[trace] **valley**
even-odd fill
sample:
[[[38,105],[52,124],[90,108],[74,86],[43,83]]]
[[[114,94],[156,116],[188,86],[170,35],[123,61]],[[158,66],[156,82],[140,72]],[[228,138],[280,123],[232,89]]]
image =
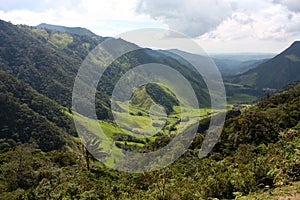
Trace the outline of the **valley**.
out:
[[[292,196],[299,196],[300,164],[300,87],[299,83],[300,55],[300,43],[296,41],[279,55],[264,54],[213,55],[211,59],[202,55],[193,54],[176,49],[160,50],[145,48],[128,53],[116,59],[105,71],[95,90],[95,116],[88,116],[84,111],[90,107],[86,105],[90,97],[72,98],[76,76],[82,64],[91,51],[108,37],[101,37],[84,28],[73,28],[44,24],[34,27],[23,25],[16,25],[0,20],[0,199],[189,199],[267,199]],[[114,87],[125,73],[138,66],[149,63],[156,63],[169,66],[181,74],[190,83],[200,107],[189,106],[190,96],[177,96],[172,87],[168,87],[161,83],[148,83],[135,88],[129,99],[113,101]],[[180,52],[201,63],[206,59],[214,61],[222,76],[226,93],[226,109],[212,109],[210,95],[204,78],[185,60],[175,53]],[[145,163],[149,164],[147,173],[128,173],[118,169],[124,165],[138,168]],[[220,121],[222,117],[226,118],[219,137],[215,139],[214,134],[219,127],[209,128],[212,121]],[[186,140],[191,139],[180,134],[195,130],[191,143],[181,155],[176,153],[185,148]],[[79,82],[87,90],[92,89],[88,83],[91,76],[81,77]],[[173,154],[156,154],[160,149],[169,148],[168,144],[175,148]],[[138,46],[119,38],[112,40],[134,48]],[[199,158],[209,145],[205,146],[206,142],[210,144],[216,143],[204,157]],[[148,78],[134,72],[128,79],[139,78],[144,81]],[[147,160],[143,160],[148,152],[157,157]],[[168,161],[174,159],[178,154],[178,159],[167,166],[161,167]],[[131,85],[126,85],[124,93],[129,94]],[[178,85],[177,91],[184,91],[188,88]],[[182,141],[176,141],[176,137],[182,137]],[[138,155],[130,157],[130,153]],[[96,64],[102,63],[95,59]],[[90,74],[96,74],[93,70]]]

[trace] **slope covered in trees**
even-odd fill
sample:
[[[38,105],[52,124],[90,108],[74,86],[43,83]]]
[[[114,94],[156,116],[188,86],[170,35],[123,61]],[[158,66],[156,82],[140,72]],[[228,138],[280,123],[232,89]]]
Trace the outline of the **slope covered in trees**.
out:
[[[36,28],[25,26],[16,26],[0,20],[0,69],[5,71],[28,84],[40,93],[54,100],[63,106],[71,108],[72,89],[77,72],[81,64],[90,51],[105,39],[99,36],[96,37],[83,34],[70,34],[70,32],[59,32],[55,30]],[[151,62],[164,64],[168,65],[182,73],[191,83],[196,92],[199,101],[201,106],[208,106],[210,103],[206,87],[201,76],[191,72],[187,67],[170,57],[163,55],[157,56],[159,53],[149,49],[142,49],[125,55],[116,60],[106,71],[98,85],[97,104],[96,103],[98,117],[101,119],[108,119],[112,116],[109,111],[110,104],[109,99],[115,84],[124,73],[133,67]],[[161,94],[153,94],[157,96]]]
[[[1,150],[2,150],[8,147],[12,147],[16,146],[18,142],[24,143],[35,142],[39,148],[45,151],[49,151],[55,149],[60,149],[66,142],[67,134],[77,135],[76,134],[71,117],[65,115],[68,111],[55,102],[37,92],[23,82],[18,80],[2,71],[0,71],[0,105],[1,109],[0,116],[0,128]]]
[[[296,41],[288,48],[280,54],[273,58],[265,62],[243,74],[236,77],[234,82],[242,84],[259,88],[266,88],[279,89],[291,82],[296,81],[300,79],[300,42]]]

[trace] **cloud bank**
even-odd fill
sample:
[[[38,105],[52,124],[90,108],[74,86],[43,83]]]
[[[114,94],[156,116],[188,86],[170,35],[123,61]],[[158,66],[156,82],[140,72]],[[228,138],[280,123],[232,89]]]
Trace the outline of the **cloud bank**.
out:
[[[140,0],[136,10],[139,13],[147,14],[154,19],[159,20],[168,25],[170,29],[183,33],[191,37],[198,37],[225,40],[232,40],[244,38],[253,38],[265,40],[282,40],[296,35],[300,33],[300,0],[245,0],[241,1],[235,0],[164,0]]]
[[[282,48],[287,47],[292,41],[300,39],[300,0],[121,0],[67,0],[63,1],[59,0],[0,0],[0,19],[10,21],[15,24],[37,25],[43,22],[52,24],[68,26],[80,26],[90,29],[97,34],[104,36],[113,36],[130,30],[142,28],[168,28],[182,33],[195,39],[201,43],[211,47],[211,49],[222,48],[226,51],[226,49],[239,49],[240,45],[252,47],[251,51],[262,50],[257,48],[265,45],[269,46],[263,51],[277,51]]]

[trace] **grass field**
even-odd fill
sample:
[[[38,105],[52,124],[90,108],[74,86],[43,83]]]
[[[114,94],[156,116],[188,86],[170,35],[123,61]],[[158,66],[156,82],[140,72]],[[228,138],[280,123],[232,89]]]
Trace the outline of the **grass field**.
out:
[[[147,93],[144,86],[136,90],[130,100],[125,102],[116,102],[116,110],[112,111],[114,116],[114,122],[108,121],[102,121],[91,119],[75,113],[73,117],[75,117],[78,124],[81,126],[85,127],[86,131],[98,137],[101,141],[98,147],[109,155],[106,160],[106,166],[113,167],[124,155],[121,148],[118,147],[114,144],[129,146],[143,147],[148,141],[152,142],[156,140],[156,138],[162,135],[172,135],[180,133],[194,124],[200,119],[207,118],[221,112],[227,111],[225,110],[213,110],[210,108],[203,108],[195,109],[173,105],[173,111],[167,115],[165,108],[156,104],[152,98]],[[170,91],[165,88],[163,88],[168,95],[173,95]],[[251,98],[249,97],[241,96],[238,98]]]
[[[228,98],[228,102],[231,104],[249,103],[253,102],[257,100],[257,97],[246,94],[234,94],[233,96],[229,96]]]

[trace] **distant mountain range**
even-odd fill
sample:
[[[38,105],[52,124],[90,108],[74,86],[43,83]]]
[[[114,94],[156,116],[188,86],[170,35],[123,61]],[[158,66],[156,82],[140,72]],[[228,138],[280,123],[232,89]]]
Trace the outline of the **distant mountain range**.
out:
[[[255,68],[262,63],[263,63],[270,59],[266,58],[262,59],[263,60],[258,59],[243,61],[238,60],[234,60],[218,58],[213,58],[214,61],[216,65],[220,71],[222,75],[227,77],[228,76],[236,75],[244,73],[250,70],[251,69]]]
[[[188,55],[191,59],[200,61],[204,59],[208,60],[208,57],[213,61],[222,75],[226,77],[241,74],[247,72],[247,71],[256,67],[260,64],[266,61],[275,56],[276,55],[270,54],[259,54],[261,53],[253,54],[255,53],[247,54],[224,54],[210,55],[212,56],[206,55],[202,55],[194,54],[182,51],[183,50],[174,49],[170,49],[172,50],[164,51],[159,51],[162,53],[172,57],[176,59],[184,64],[188,66],[188,63],[187,63],[179,56],[176,54],[183,54]]]
[[[242,62],[245,62],[251,60],[261,60],[273,58],[273,57],[277,55],[273,53],[225,53],[221,54],[210,54],[210,55],[212,58],[228,60],[234,60]]]

